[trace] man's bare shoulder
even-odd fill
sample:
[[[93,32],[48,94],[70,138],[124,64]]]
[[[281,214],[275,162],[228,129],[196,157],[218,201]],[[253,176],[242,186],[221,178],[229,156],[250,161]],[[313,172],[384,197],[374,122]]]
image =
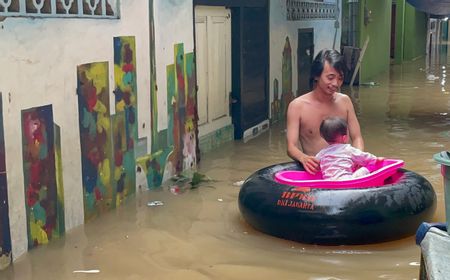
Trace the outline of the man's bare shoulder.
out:
[[[346,94],[337,92],[335,93],[336,95],[336,99],[345,100],[350,100],[350,97]]]
[[[351,104],[351,100],[349,96],[345,94],[341,93],[336,93],[335,97],[336,95],[335,101],[339,103],[347,104]]]
[[[311,92],[309,92],[294,99],[291,103],[294,103],[296,107],[297,106],[301,106],[305,104],[310,104],[312,100],[312,97]]]

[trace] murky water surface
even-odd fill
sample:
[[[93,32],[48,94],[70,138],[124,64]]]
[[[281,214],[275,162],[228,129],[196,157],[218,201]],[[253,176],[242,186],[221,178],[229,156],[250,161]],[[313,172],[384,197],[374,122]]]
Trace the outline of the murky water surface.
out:
[[[328,247],[307,245],[280,239],[263,234],[249,227],[240,216],[237,204],[239,188],[235,183],[243,180],[256,170],[272,164],[287,161],[283,125],[272,127],[270,131],[246,143],[236,142],[225,145],[218,150],[203,156],[199,171],[217,181],[174,196],[166,187],[158,191],[143,191],[116,211],[105,214],[102,218],[72,230],[63,238],[31,251],[23,256],[11,267],[0,273],[0,279],[245,279],[418,279],[420,256],[420,248],[415,245],[413,237],[393,242],[363,246],[340,246]],[[438,206],[433,221],[445,221],[443,186],[439,166],[432,158],[433,154],[447,149],[450,136],[450,90],[445,80],[445,70],[442,66],[436,67],[433,73],[439,79],[431,79],[425,68],[424,59],[391,68],[391,72],[376,80],[378,86],[362,86],[351,91],[347,88],[342,89],[354,98],[366,145],[366,150],[381,156],[405,159],[406,168],[421,174],[431,182],[437,192]],[[165,205],[153,207],[146,206],[148,201],[161,200]]]

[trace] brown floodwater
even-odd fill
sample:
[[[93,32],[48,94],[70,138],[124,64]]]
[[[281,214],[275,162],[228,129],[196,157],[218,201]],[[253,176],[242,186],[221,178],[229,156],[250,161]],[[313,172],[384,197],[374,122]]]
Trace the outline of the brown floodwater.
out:
[[[183,189],[177,196],[170,192],[167,185],[158,190],[141,191],[116,210],[105,214],[100,218],[71,230],[62,238],[33,250],[20,257],[13,265],[0,273],[0,279],[216,279],[306,279],[310,280],[341,279],[419,279],[420,248],[414,244],[414,236],[393,242],[359,246],[313,246],[276,238],[259,232],[247,225],[240,215],[237,202],[240,182],[259,169],[272,164],[287,161],[284,125],[273,125],[269,131],[245,143],[238,141],[224,145],[219,149],[202,156],[199,171],[215,180],[196,189]],[[443,185],[440,167],[432,158],[434,154],[447,149],[450,136],[450,90],[445,80],[446,63],[434,67],[430,73],[426,68],[424,58],[398,66],[393,66],[390,72],[377,79],[377,85],[355,87],[352,92],[348,87],[342,90],[352,96],[358,113],[367,150],[380,156],[405,159],[406,168],[421,174],[431,182],[437,194],[437,211],[432,221],[445,221]],[[164,206],[149,207],[146,203],[157,200],[162,201]],[[88,273],[79,270],[95,270]]]

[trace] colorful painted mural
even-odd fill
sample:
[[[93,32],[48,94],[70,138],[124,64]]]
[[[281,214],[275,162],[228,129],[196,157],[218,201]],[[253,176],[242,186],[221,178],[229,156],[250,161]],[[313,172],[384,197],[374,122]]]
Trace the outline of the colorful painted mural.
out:
[[[163,135],[166,135],[165,139],[161,137],[162,133],[155,131],[152,127],[152,138],[159,142],[159,150],[155,151],[151,154],[138,159],[139,172],[145,172],[149,188],[160,186],[164,176],[172,176],[184,170],[196,167],[196,141],[195,132],[197,128],[195,118],[195,68],[194,53],[184,54],[184,48],[183,44],[176,44],[174,47],[174,59],[175,63],[166,67],[167,83],[168,128]],[[152,113],[152,117],[158,116]]]
[[[60,224],[58,217],[58,207],[61,211],[62,203],[58,198],[58,190],[57,186],[55,140],[52,105],[45,106],[22,110],[23,167],[25,191],[25,200],[27,220],[28,246],[31,248],[41,244],[46,244],[51,238],[60,236],[64,231],[63,225]]]
[[[147,183],[149,188],[160,186],[164,176],[171,176],[188,168],[194,168],[196,163],[196,152],[197,146],[195,132],[197,129],[195,119],[196,96],[195,85],[195,61],[193,53],[184,54],[184,46],[182,43],[174,45],[174,64],[166,66],[168,128],[160,130],[158,127],[158,113],[156,72],[154,18],[153,1],[150,0],[149,6],[150,44],[151,99],[151,121],[152,125],[151,136],[151,154],[137,159],[137,176],[142,177],[142,173],[145,173]]]
[[[136,74],[136,58],[135,37],[114,37],[114,63],[115,85],[114,93],[115,97],[115,105],[116,115],[112,118],[113,128],[113,137],[114,167],[113,179],[117,189],[116,205],[119,205],[126,197],[135,192],[136,178],[135,167],[136,169],[135,158],[135,153],[134,149],[138,139],[137,128],[137,97]]]
[[[112,179],[112,154],[110,112],[109,105],[108,62],[99,62],[81,65],[77,67],[77,87],[81,152],[83,193],[84,197],[84,210],[85,220],[89,220],[104,211],[111,209],[115,207],[116,189]]]
[[[273,100],[271,104],[271,122],[272,124],[277,123],[277,122],[282,120],[280,104],[279,93],[279,84],[278,79],[274,79],[273,86]]]
[[[155,45],[155,35],[154,12],[154,5],[153,0],[149,0],[149,26],[150,54],[149,52],[150,60],[150,85],[151,119],[151,153],[154,153],[161,149],[162,147],[160,143],[165,143],[167,138],[167,130],[159,131],[158,126],[158,110],[157,89],[156,68]]]
[[[287,35],[282,55],[282,89],[281,104],[281,108],[282,118],[285,119],[288,104],[294,99],[292,88],[292,52],[290,44],[289,38]]]
[[[61,235],[65,233],[65,225],[64,202],[64,195],[63,172],[62,164],[61,141],[61,131],[60,127],[56,124],[54,124],[54,132],[55,138],[54,136],[55,159],[56,181],[57,191],[57,220],[58,218],[57,225],[57,231]]]
[[[141,183],[146,183],[148,188],[153,188],[161,186],[163,180],[164,172],[168,156],[170,152],[169,148],[164,150],[161,150],[153,154],[138,158],[136,162],[137,166],[137,176],[141,178],[143,173],[146,179],[144,180],[140,179]]]
[[[3,120],[3,113],[2,96],[0,92],[0,271],[10,265],[12,259],[11,252],[11,240],[9,220],[9,209],[7,187],[7,178],[6,169],[4,133]]]
[[[183,157],[183,170],[196,168],[197,156],[199,153],[197,142],[196,133],[198,130],[197,126],[197,122],[195,118],[196,110],[196,70],[195,57],[194,53],[185,53],[184,71],[186,92],[185,99],[185,115],[183,137],[182,136],[183,149],[182,153]]]

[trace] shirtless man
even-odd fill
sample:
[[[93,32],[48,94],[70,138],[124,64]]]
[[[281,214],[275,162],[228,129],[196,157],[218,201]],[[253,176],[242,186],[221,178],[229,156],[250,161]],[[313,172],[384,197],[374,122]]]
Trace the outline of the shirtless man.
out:
[[[352,145],[360,150],[364,150],[364,144],[359,125],[352,102],[348,96],[338,92],[343,82],[344,65],[343,58],[337,51],[325,49],[319,52],[313,62],[311,70],[311,76],[314,80],[315,84],[313,91],[296,98],[289,104],[287,112],[287,154],[293,159],[302,163],[306,171],[313,174],[319,170],[319,161],[314,157],[320,150],[328,145],[324,139],[320,136],[319,128],[323,119],[333,116],[342,118],[347,121]]]

